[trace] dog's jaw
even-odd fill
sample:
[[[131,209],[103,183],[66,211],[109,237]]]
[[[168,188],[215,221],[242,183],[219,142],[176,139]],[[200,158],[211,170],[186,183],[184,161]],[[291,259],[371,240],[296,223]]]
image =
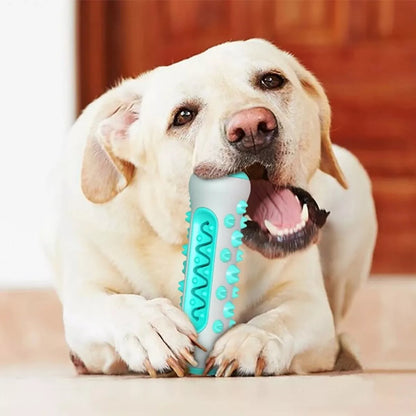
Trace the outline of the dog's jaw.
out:
[[[277,173],[276,165],[268,169],[259,162],[255,162],[249,166],[241,169],[246,172],[251,181],[252,189],[248,204],[247,226],[243,231],[243,241],[250,248],[260,253],[267,258],[282,258],[294,252],[304,249],[318,241],[319,233],[326,221],[329,212],[319,208],[312,196],[306,191],[298,186],[282,185],[282,176]],[[273,223],[270,212],[268,218],[265,213],[259,216],[249,215],[258,210],[265,212],[264,207],[257,207],[252,205],[265,204],[261,197],[254,198],[253,195],[259,186],[268,187],[267,192],[263,194],[263,198],[272,198],[275,193],[275,202],[279,199],[279,194],[284,192],[294,200],[298,201],[299,210],[294,216],[298,215],[298,220],[296,224],[292,223],[291,227],[285,227],[282,223],[278,225]],[[201,163],[195,168],[194,173],[199,176],[210,179],[224,176],[236,172],[235,169],[226,169],[213,163]],[[275,209],[280,210],[277,204]]]
[[[325,223],[329,212],[320,209],[309,193],[299,188],[292,187],[283,189],[287,194],[291,194],[299,201],[300,213],[297,217],[295,212],[294,219],[298,218],[297,224],[289,228],[282,226],[275,226],[268,218],[263,219],[263,215],[259,215],[263,224],[251,219],[247,222],[247,226],[243,231],[243,241],[250,248],[259,252],[264,256],[271,259],[284,257],[291,253],[307,248],[310,245],[317,242],[320,229]],[[250,198],[248,212],[252,210]],[[280,209],[277,205],[276,209]]]

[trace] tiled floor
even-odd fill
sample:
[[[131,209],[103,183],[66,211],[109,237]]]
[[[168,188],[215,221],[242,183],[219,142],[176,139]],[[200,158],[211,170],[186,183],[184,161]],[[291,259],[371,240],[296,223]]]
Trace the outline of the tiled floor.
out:
[[[8,292],[0,293],[0,415],[135,415],[226,415],[282,415],[374,415],[416,415],[416,278],[395,278],[391,279],[372,279],[358,296],[344,328],[358,344],[365,370],[362,374],[328,374],[259,378],[205,379],[194,378],[180,379],[147,379],[135,377],[75,376],[68,359],[62,329],[59,303],[52,291]]]

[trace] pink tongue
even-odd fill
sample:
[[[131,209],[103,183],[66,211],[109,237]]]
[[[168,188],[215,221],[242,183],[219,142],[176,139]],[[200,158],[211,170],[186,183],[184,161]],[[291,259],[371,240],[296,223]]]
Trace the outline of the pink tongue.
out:
[[[248,201],[247,213],[263,230],[267,230],[263,222],[266,219],[279,228],[282,229],[295,227],[301,220],[301,206],[299,201],[289,189],[283,188],[274,188],[270,182],[263,180],[251,180],[251,192]]]

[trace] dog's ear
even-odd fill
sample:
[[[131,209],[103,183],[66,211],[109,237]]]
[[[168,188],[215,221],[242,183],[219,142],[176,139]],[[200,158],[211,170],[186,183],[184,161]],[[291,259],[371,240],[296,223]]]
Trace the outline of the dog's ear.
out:
[[[349,188],[345,177],[340,167],[333,151],[330,136],[331,111],[328,99],[323,88],[314,75],[303,67],[292,55],[287,54],[291,64],[295,71],[305,92],[317,103],[319,110],[319,114],[321,130],[321,155],[319,168],[326,173],[332,176],[346,189]]]
[[[348,188],[346,180],[333,151],[330,135],[331,112],[328,100],[323,88],[313,75],[307,71],[305,71],[307,76],[301,77],[300,80],[302,86],[308,94],[317,102],[319,109],[319,114],[321,129],[321,148],[320,169],[326,173],[332,176],[346,189]]]
[[[96,114],[92,121],[85,146],[81,175],[81,188],[86,198],[95,203],[103,203],[112,199],[129,184],[134,174],[135,168],[133,164],[127,160],[130,147],[129,134],[129,128],[138,118],[139,105],[140,101],[139,96],[129,91],[128,80],[123,84],[109,91],[92,104],[91,108],[87,108],[86,112],[92,111]]]

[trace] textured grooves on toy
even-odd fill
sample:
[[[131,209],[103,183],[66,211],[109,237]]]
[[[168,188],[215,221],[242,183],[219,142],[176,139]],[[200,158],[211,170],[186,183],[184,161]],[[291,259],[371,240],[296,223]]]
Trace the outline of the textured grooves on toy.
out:
[[[199,292],[208,286],[208,280],[203,274],[203,270],[210,265],[211,259],[207,254],[202,251],[203,248],[206,248],[213,244],[214,239],[211,233],[205,229],[209,227],[209,221],[205,221],[201,226],[201,232],[207,237],[207,241],[202,243],[197,244],[195,249],[198,254],[203,257],[206,263],[200,264],[194,267],[193,273],[202,279],[206,283],[193,287],[191,290],[191,294],[202,302],[202,305],[197,307],[193,308],[191,313],[193,318],[198,321],[199,319],[198,312],[205,309],[207,305],[204,297],[199,295],[198,291]]]

